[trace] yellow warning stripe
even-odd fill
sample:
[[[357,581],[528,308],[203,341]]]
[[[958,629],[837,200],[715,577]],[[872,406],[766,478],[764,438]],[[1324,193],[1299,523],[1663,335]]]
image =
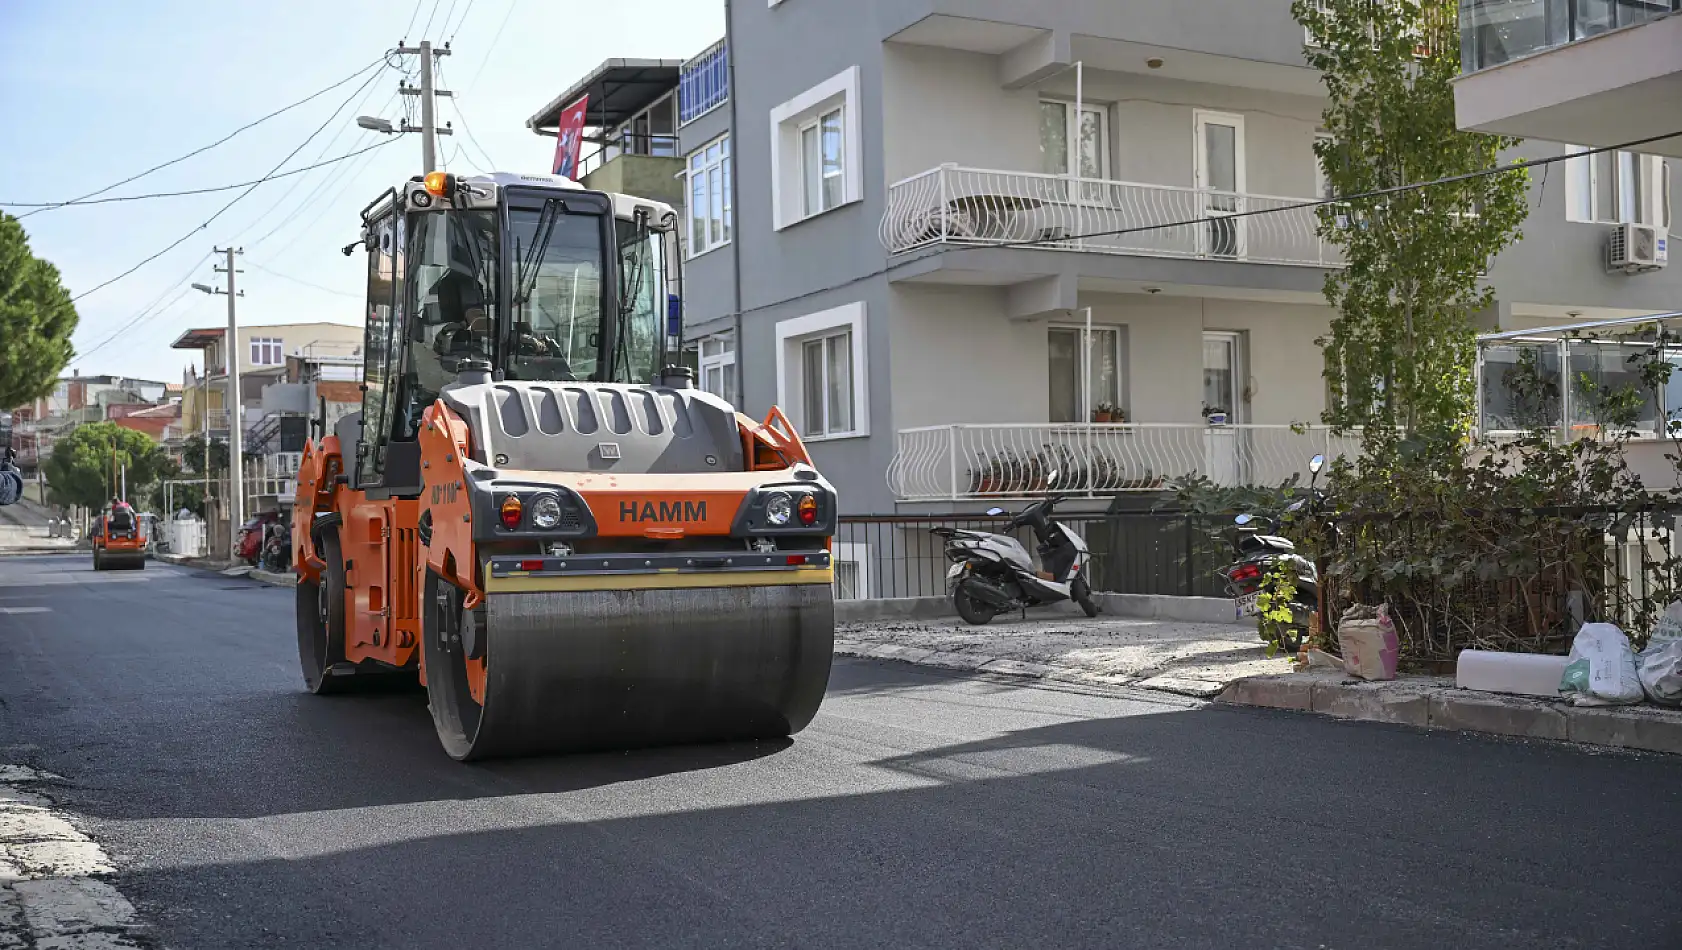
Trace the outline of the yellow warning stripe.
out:
[[[824,585],[833,584],[833,568],[823,567],[792,570],[707,573],[662,572],[640,574],[556,576],[534,576],[527,574],[485,578],[485,593],[598,591],[611,590],[643,590]]]

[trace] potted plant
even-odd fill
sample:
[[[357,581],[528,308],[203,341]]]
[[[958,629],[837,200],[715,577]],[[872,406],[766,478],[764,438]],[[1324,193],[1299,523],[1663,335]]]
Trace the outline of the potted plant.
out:
[[[1100,403],[1092,412],[1093,422],[1102,424],[1111,422],[1115,413],[1115,409],[1111,404],[1107,403]]]

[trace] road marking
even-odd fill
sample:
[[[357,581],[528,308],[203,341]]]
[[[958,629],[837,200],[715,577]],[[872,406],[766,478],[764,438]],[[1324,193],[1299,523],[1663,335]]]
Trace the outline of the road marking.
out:
[[[20,766],[0,765],[0,778],[15,784],[0,784],[0,947],[52,947],[67,950],[109,950],[149,946],[144,927],[131,903],[109,883],[97,879],[114,873],[114,868],[100,847],[75,827],[44,795],[18,787],[24,784],[55,781],[59,777]]]
[[[0,614],[34,614],[50,612],[52,608],[39,606],[31,607],[0,607]]]

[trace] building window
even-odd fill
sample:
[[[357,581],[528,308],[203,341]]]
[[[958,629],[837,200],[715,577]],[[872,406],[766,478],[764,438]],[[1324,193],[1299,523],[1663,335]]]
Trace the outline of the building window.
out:
[[[726,41],[720,40],[707,50],[683,64],[680,69],[679,90],[679,123],[686,124],[722,105],[727,100],[729,91],[729,55]]]
[[[1112,326],[1093,326],[1088,337],[1085,327],[1053,327],[1048,332],[1048,373],[1050,389],[1050,423],[1074,423],[1094,421],[1095,415],[1107,408],[1112,412],[1122,407],[1123,400],[1121,330]],[[1083,372],[1082,355],[1083,348],[1088,369]],[[1090,381],[1090,395],[1086,390]]]
[[[250,343],[251,354],[249,359],[254,366],[277,366],[284,362],[283,349],[283,340],[276,338],[251,338]]]
[[[781,321],[777,325],[778,403],[792,408],[796,427],[805,439],[816,440],[864,436],[868,434],[868,409],[866,371],[865,305],[858,302],[813,315]]]
[[[771,110],[773,211],[775,228],[780,229],[862,199],[862,156],[858,110],[859,69],[854,67]]]
[[[832,209],[842,203],[845,189],[844,174],[842,109],[837,109],[823,115],[801,129],[802,179],[805,216],[812,216]]]
[[[1664,158],[1623,151],[1607,151],[1573,158],[1568,161],[1566,183],[1567,220],[1581,223],[1646,224],[1668,229],[1671,223],[1669,165]],[[1567,155],[1588,151],[1584,146],[1567,145]]]
[[[736,357],[733,334],[726,333],[701,339],[698,348],[698,374],[700,381],[700,388],[729,402],[736,401],[737,374]]]
[[[1242,423],[1245,415],[1243,340],[1241,333],[1221,331],[1205,331],[1203,335],[1203,398],[1202,415],[1206,418],[1216,415],[1223,415],[1228,423]]]
[[[688,159],[690,233],[689,238],[689,256],[694,257],[729,243],[732,235],[730,138],[726,135],[691,154]]]

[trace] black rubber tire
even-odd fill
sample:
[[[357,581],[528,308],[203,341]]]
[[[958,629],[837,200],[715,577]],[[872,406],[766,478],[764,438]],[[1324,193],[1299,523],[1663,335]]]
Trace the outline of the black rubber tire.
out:
[[[422,628],[424,664],[429,705],[440,741],[449,755],[458,761],[470,761],[476,758],[475,746],[483,719],[483,707],[472,697],[466,674],[466,646],[462,635],[465,624],[480,620],[463,609],[465,595],[461,589],[428,569],[424,586]]]
[[[1100,611],[1092,599],[1090,587],[1083,577],[1075,579],[1071,586],[1071,597],[1077,603],[1088,618],[1096,618]]]
[[[961,618],[970,624],[979,626],[988,624],[998,613],[992,609],[976,602],[961,583],[953,592],[952,598],[954,607]]]
[[[337,529],[330,529],[322,534],[320,550],[322,560],[326,562],[319,582],[300,581],[296,589],[296,609],[300,662],[307,689],[313,694],[325,695],[345,692],[356,677],[344,675],[329,675],[327,671],[336,664],[345,663],[345,585],[343,560]]]

